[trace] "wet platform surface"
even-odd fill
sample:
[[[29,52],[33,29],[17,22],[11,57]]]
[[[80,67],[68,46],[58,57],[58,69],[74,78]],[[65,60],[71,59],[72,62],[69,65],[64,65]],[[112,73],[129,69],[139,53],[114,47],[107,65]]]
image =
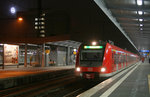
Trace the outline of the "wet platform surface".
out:
[[[118,75],[118,74],[94,87],[87,91],[79,95],[79,97],[150,97],[149,89],[150,87],[150,63],[149,65],[148,60],[147,60],[143,63],[139,63],[130,68],[124,73],[115,78],[114,77]]]
[[[76,67],[74,65],[66,66],[57,66],[43,67],[30,67],[32,66],[25,67],[22,65],[21,67],[20,65],[18,69],[17,66],[7,66],[3,69],[0,69],[0,79],[2,79],[10,77],[14,77],[27,75],[40,73],[45,72],[52,72],[57,71],[70,69],[74,69]]]
[[[74,74],[74,70],[75,66],[73,65],[69,66],[58,66],[42,67],[30,67],[32,66],[28,67],[21,66],[20,65],[18,69],[17,66],[7,66],[3,69],[0,69],[0,90],[11,88],[17,86],[33,83],[38,82],[44,80],[52,79],[63,76],[63,75],[68,74],[72,74],[72,75]]]
[[[109,97],[150,97],[149,93],[149,89],[148,76],[150,73],[150,64],[146,63],[142,63],[127,79],[113,92],[112,93]]]

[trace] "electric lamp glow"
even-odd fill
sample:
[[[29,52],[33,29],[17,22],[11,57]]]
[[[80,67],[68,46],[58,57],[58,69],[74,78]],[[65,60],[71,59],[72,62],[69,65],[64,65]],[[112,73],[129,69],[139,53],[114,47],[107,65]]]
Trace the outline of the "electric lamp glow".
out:
[[[78,66],[76,69],[77,72],[80,72],[80,68]]]
[[[14,14],[16,13],[16,11],[15,7],[11,7],[10,10],[11,13]]]
[[[94,42],[92,42],[92,45],[96,45],[97,44],[94,40]]]
[[[22,22],[20,21],[23,21],[23,19],[24,18],[20,17],[19,16],[18,21]]]

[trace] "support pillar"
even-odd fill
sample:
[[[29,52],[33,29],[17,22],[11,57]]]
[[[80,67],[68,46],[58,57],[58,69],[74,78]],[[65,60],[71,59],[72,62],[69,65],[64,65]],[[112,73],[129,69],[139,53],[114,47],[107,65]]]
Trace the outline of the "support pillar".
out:
[[[27,67],[27,43],[25,43],[25,50],[24,63],[24,67]]]
[[[66,65],[70,65],[70,47],[67,47],[67,56]]]
[[[43,43],[42,48],[42,67],[45,67],[45,43]]]
[[[3,62],[2,69],[4,69],[4,64],[5,66],[4,62],[5,58],[4,60],[5,56],[4,58],[4,43],[3,45]]]

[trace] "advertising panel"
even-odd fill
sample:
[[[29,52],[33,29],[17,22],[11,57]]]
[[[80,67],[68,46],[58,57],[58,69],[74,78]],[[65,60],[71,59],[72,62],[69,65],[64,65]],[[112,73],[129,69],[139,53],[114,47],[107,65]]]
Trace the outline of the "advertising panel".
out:
[[[19,46],[17,45],[12,45],[4,44],[4,65],[17,65],[18,63],[18,56]]]
[[[3,47],[0,43],[0,64],[3,64]]]

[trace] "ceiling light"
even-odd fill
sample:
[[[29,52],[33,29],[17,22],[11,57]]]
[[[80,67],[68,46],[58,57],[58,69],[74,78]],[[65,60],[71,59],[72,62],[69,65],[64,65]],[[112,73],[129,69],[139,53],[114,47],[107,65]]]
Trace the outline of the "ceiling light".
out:
[[[143,28],[140,28],[140,30],[143,30]]]
[[[140,24],[140,26],[143,26],[143,24]]]
[[[143,19],[139,19],[139,21],[143,21]]]
[[[138,11],[138,14],[141,15],[143,14],[143,11]]]
[[[139,6],[143,4],[142,0],[137,0],[137,5],[139,5]]]

